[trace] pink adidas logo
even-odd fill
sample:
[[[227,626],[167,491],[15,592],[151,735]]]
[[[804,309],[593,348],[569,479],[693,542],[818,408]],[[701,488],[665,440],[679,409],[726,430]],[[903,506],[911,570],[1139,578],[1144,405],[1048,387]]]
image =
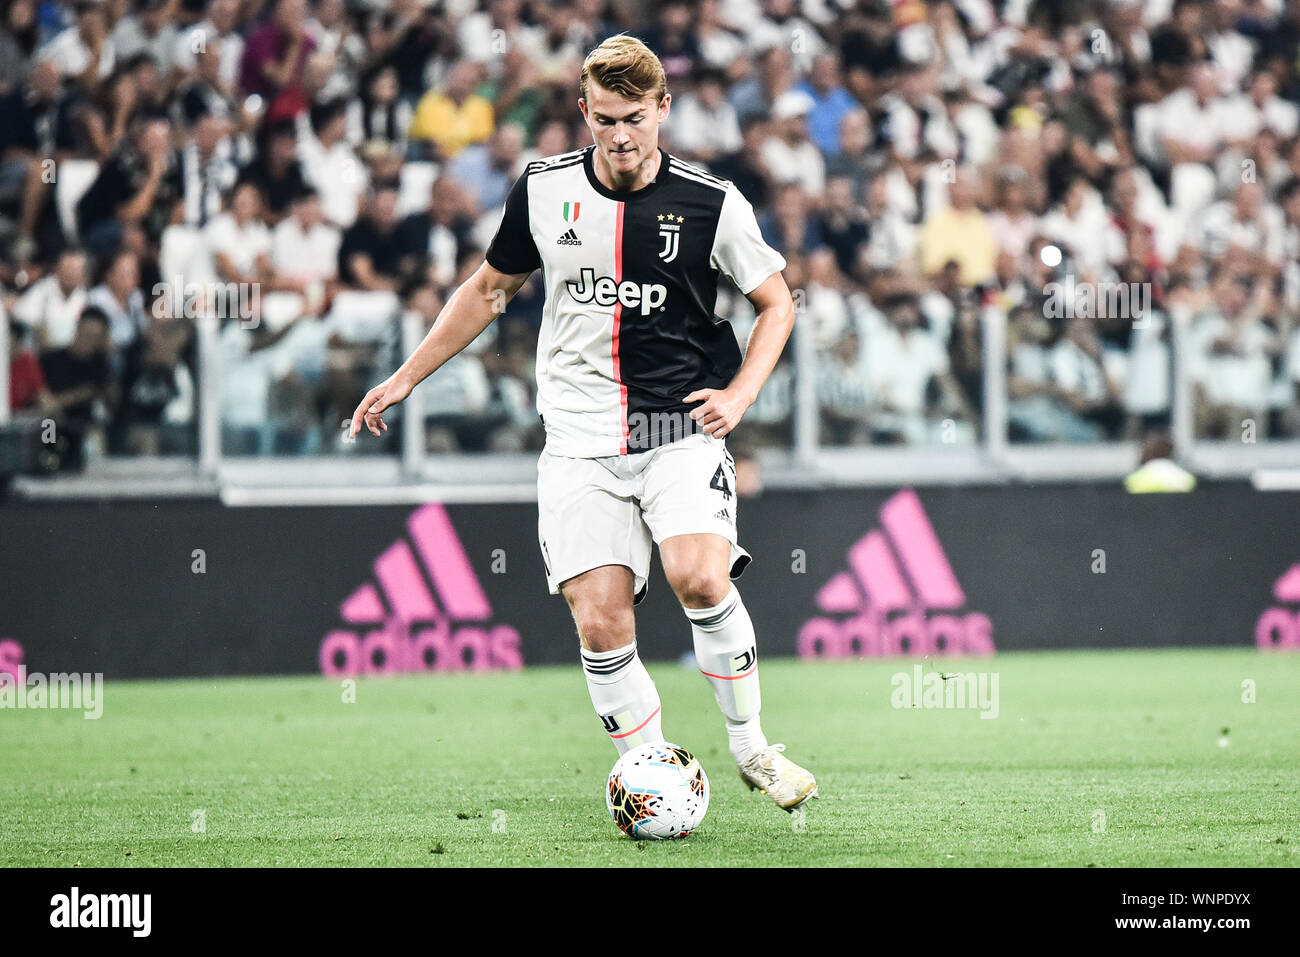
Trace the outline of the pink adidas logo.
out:
[[[980,612],[959,613],[967,600],[915,491],[906,488],[889,499],[880,510],[881,529],[870,530],[848,552],[849,569],[836,575],[820,589],[815,599],[821,612],[849,617],[812,617],[800,628],[797,645],[800,658],[825,658],[970,654],[985,655],[993,653],[992,622]]]
[[[0,675],[8,675],[17,682],[21,674],[24,657],[23,649],[17,641],[12,639],[0,639]]]
[[[1284,607],[1273,607],[1264,611],[1256,623],[1255,633],[1257,646],[1262,649],[1300,649],[1300,610],[1291,611]],[[1300,604],[1300,564],[1295,564],[1274,583],[1274,597],[1280,604]]]
[[[375,584],[363,584],[340,605],[341,618],[356,628],[331,631],[322,641],[319,653],[320,670],[327,676],[344,676],[362,673],[519,669],[523,665],[518,631],[507,625],[489,625],[493,611],[443,506],[429,503],[412,514],[407,523],[408,536],[398,540],[378,557],[374,564]]]

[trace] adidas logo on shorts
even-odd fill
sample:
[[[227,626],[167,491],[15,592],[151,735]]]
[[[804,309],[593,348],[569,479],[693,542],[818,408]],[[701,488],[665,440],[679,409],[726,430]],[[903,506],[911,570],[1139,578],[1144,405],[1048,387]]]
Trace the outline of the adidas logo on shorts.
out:
[[[727,508],[723,508],[714,514],[714,518],[729,522],[732,522],[732,518]]]
[[[577,236],[573,229],[569,229],[564,235],[557,240],[557,244],[562,245],[582,245],[582,241]]]

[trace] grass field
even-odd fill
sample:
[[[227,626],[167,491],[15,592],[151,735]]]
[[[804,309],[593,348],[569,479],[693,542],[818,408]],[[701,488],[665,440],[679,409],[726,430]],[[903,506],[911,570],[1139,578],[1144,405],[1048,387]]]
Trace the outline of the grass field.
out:
[[[361,679],[354,703],[344,703],[339,682],[310,678],[109,683],[100,721],[69,711],[0,710],[0,866],[478,865],[1293,866],[1300,864],[1300,656],[1218,651],[1011,654],[942,664],[947,670],[986,670],[999,675],[999,715],[990,721],[974,710],[894,709],[890,676],[912,670],[911,660],[807,664],[773,659],[762,664],[765,730],[818,775],[822,796],[800,821],[746,790],[732,768],[712,694],[700,675],[673,664],[651,665],[664,703],[666,735],[700,755],[712,784],[711,808],[702,828],[686,841],[636,843],[620,835],[607,816],[601,788],[615,755],[592,712],[578,665],[512,674]],[[1242,702],[1246,680],[1254,682],[1256,703]]]

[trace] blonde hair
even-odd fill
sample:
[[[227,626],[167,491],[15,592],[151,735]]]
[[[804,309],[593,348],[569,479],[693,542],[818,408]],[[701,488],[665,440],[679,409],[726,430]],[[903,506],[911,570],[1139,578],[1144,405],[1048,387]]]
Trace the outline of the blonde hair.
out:
[[[657,104],[666,93],[666,76],[660,60],[641,40],[621,34],[606,39],[589,53],[583,64],[580,81],[580,89],[583,99],[587,98],[591,79],[604,88],[629,99],[638,100],[652,93]]]

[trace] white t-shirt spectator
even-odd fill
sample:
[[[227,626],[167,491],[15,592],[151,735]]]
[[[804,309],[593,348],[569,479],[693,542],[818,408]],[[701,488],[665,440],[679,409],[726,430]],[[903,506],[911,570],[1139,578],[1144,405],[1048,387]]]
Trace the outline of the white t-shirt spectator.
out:
[[[255,219],[239,226],[232,213],[224,213],[211,222],[204,231],[205,241],[212,256],[224,255],[241,274],[255,270],[258,257],[271,252],[271,234],[265,223]]]
[[[88,293],[84,287],[76,287],[69,294],[64,293],[54,275],[48,275],[35,283],[20,298],[14,308],[14,317],[42,335],[47,348],[54,349],[68,346],[74,337],[80,315],[88,303]]]
[[[917,416],[924,415],[926,390],[931,379],[947,373],[949,366],[948,356],[935,335],[927,329],[915,328],[903,332],[891,324],[886,324],[871,338],[867,348],[872,389],[880,402],[905,415]]]
[[[304,122],[300,128],[299,151],[304,177],[319,193],[326,218],[340,228],[345,229],[352,225],[358,214],[361,197],[367,187],[368,175],[364,166],[346,140],[341,140],[327,151]]]
[[[289,216],[278,224],[272,233],[271,246],[271,260],[277,272],[288,277],[305,279],[310,282],[332,279],[337,275],[338,252],[341,241],[341,232],[335,227],[325,224],[320,224],[305,232],[295,216]]]
[[[1158,106],[1157,128],[1160,139],[1168,138],[1192,148],[1203,148],[1213,153],[1221,148],[1232,128],[1231,104],[1222,98],[1211,99],[1202,107],[1191,88],[1182,88],[1168,95]]]
[[[108,315],[111,339],[116,347],[123,348],[129,346],[144,329],[148,322],[143,294],[137,289],[132,291],[124,308],[106,285],[100,285],[90,291],[87,298],[88,304],[99,307]]]
[[[1300,112],[1295,105],[1277,96],[1272,97],[1259,108],[1248,95],[1242,94],[1230,99],[1228,137],[1234,140],[1253,140],[1263,128],[1268,128],[1275,132],[1280,140],[1287,140],[1294,136],[1300,126]]]
[[[1066,391],[1080,396],[1090,402],[1099,402],[1105,399],[1108,393],[1105,371],[1100,363],[1068,338],[1063,338],[1052,348],[1049,358],[1050,375],[1053,382]]]
[[[810,140],[805,139],[792,146],[779,137],[769,136],[762,145],[762,157],[777,184],[797,183],[809,197],[820,197],[825,190],[825,164],[821,153]]]
[[[65,29],[54,37],[39,56],[41,60],[54,62],[63,78],[77,78],[89,67],[91,60],[91,52],[80,36],[78,27],[74,25]],[[113,41],[110,35],[103,42],[99,63],[98,78],[104,80],[112,74],[116,61]]]
[[[1207,400],[1215,405],[1229,405],[1251,410],[1266,408],[1272,384],[1271,364],[1267,351],[1273,336],[1262,321],[1256,318],[1244,317],[1233,323],[1218,314],[1204,317],[1193,328],[1194,356],[1190,373],[1204,387]],[[1216,340],[1231,336],[1235,329],[1233,340],[1242,354],[1213,354],[1210,347]]]
[[[710,111],[695,94],[688,93],[683,95],[680,101],[675,101],[669,122],[668,131],[677,150],[693,154],[706,149],[713,149],[722,154],[730,154],[741,150],[743,139],[734,108],[725,98]]]
[[[118,23],[111,33],[116,57],[126,62],[138,53],[147,53],[156,65],[160,77],[168,77],[174,68],[177,37],[177,27],[167,22],[153,37],[147,33],[138,17],[129,14]]]
[[[1285,240],[1285,222],[1281,210],[1273,204],[1264,203],[1257,219],[1242,221],[1238,219],[1232,201],[1224,200],[1211,205],[1201,216],[1198,240],[1201,252],[1213,259],[1223,256],[1231,246],[1237,246],[1252,254],[1264,256],[1270,263],[1281,264],[1284,256]]]

